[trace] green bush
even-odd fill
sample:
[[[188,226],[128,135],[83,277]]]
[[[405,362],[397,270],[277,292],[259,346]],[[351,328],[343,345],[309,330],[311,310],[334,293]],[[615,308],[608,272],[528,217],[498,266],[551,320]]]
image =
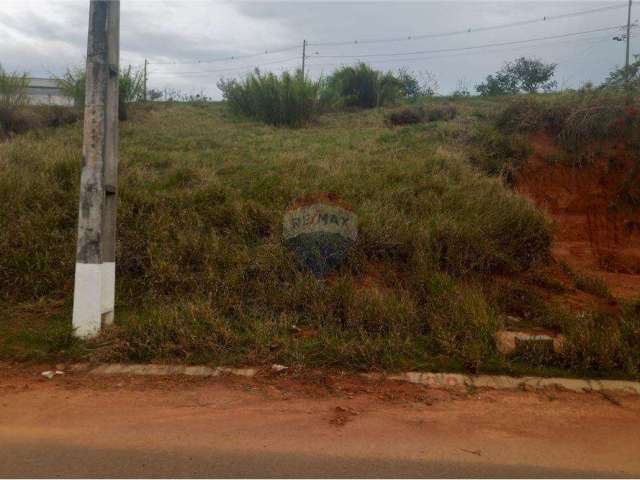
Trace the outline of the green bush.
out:
[[[26,73],[20,74],[16,72],[10,73],[5,71],[0,64],[0,108],[5,109],[11,109],[26,105],[28,102],[27,89],[29,85]]]
[[[22,109],[28,104],[28,98],[27,94],[28,82],[26,73],[20,74],[16,72],[12,73],[5,72],[0,64],[0,136],[21,132],[31,128],[37,121],[30,112],[26,112]]]
[[[337,70],[324,81],[321,96],[323,106],[330,109],[341,108],[373,108],[393,103],[401,97],[408,85],[391,72],[382,72],[374,69],[364,63],[359,63],[354,66],[346,66]]]
[[[143,72],[134,69],[131,65],[120,70],[119,77],[119,120],[128,120],[128,104],[141,101],[144,97],[144,79]],[[84,108],[85,100],[86,78],[86,69],[82,67],[69,68],[62,77],[57,79],[59,87],[65,96],[73,100],[76,107]]]
[[[318,111],[318,92],[319,84],[304,77],[299,69],[295,74],[285,72],[279,77],[272,73],[262,73],[258,70],[248,75],[242,80],[223,80],[218,83],[218,88],[222,91],[224,99],[233,113],[239,114],[274,125],[284,125],[292,127],[299,127],[309,122]]]

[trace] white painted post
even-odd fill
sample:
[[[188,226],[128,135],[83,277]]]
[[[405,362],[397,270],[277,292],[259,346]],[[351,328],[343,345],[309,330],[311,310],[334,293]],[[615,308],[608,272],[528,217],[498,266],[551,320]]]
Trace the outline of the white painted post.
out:
[[[82,171],[81,176],[73,315],[73,324],[75,335],[81,338],[91,338],[99,333],[103,322],[108,323],[113,321],[115,281],[115,224],[118,147],[118,85],[119,41],[119,0],[90,0],[90,6],[87,57]]]

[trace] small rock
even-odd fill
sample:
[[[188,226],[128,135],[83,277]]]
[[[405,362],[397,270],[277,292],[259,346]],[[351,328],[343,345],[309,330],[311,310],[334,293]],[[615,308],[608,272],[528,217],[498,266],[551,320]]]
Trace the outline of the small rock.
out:
[[[540,345],[545,344],[549,346],[552,351],[558,352],[562,349],[564,338],[561,334],[543,334],[533,331],[525,331],[499,330],[496,335],[496,344],[499,351],[504,354],[509,354],[513,352],[519,347],[535,343]]]
[[[296,334],[300,334],[302,331],[302,329],[298,327],[298,326],[294,324],[295,325],[291,325],[289,329],[291,333]]]
[[[56,374],[54,375],[64,375],[64,371],[60,370],[56,370],[54,373]]]
[[[55,372],[51,371],[45,371],[41,373],[41,375],[49,379],[51,379],[55,376]]]
[[[274,364],[271,366],[271,370],[274,372],[278,373],[284,371],[288,369],[288,367],[283,365],[278,364]]]

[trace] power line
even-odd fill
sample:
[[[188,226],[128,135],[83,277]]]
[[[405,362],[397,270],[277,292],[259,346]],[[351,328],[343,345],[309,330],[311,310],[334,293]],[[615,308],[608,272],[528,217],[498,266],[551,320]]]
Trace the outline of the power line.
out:
[[[431,55],[423,57],[397,58],[376,60],[375,63],[400,62],[408,60],[417,61],[435,59],[446,59],[469,55],[477,53],[472,51],[466,51],[458,53],[445,55]],[[610,40],[610,35],[598,36],[586,39],[586,41],[590,44]],[[309,66],[313,67],[338,66],[347,65],[343,62],[341,63],[310,63]],[[539,43],[541,44],[522,45],[518,48],[527,47],[537,47],[549,44]],[[574,43],[585,40],[585,39],[570,39],[563,42],[567,42]],[[502,50],[491,49],[481,53],[498,53]]]
[[[190,75],[196,75],[216,73],[220,73],[228,71],[241,70],[249,70],[260,67],[274,64],[285,63],[294,60],[299,60],[298,56],[286,59],[269,62],[262,63],[261,65],[241,65],[243,66],[215,70],[199,71],[183,72],[185,71],[163,72],[154,72],[154,76],[171,75]]]
[[[621,28],[621,25],[582,31],[535,38],[523,40],[519,40],[504,42],[492,43],[462,47],[455,47],[442,49],[404,52],[379,53],[355,55],[314,55],[313,58],[356,58],[379,57],[384,57],[410,55],[418,55],[436,53],[442,53],[467,50],[474,50],[492,47],[513,45],[544,40],[550,40],[591,33],[601,32]]]
[[[425,39],[440,37],[452,36],[469,33],[474,33],[509,28],[543,22],[589,14],[598,13],[611,10],[627,8],[625,3],[576,12],[542,17],[534,19],[483,27],[471,28],[453,31],[428,34],[414,35],[399,37],[345,41],[325,42],[308,42],[306,46],[333,46],[362,44],[383,43]]]
[[[462,34],[482,32],[486,31],[509,28],[543,22],[618,9],[626,8],[626,4],[619,4],[609,6],[569,13],[543,17],[527,20],[496,25],[483,27],[470,28],[462,30],[418,35],[412,35],[404,37],[395,37],[387,38],[329,42],[306,42],[306,46],[331,46],[364,44],[383,43],[451,36]],[[293,45],[282,48],[244,55],[237,55],[206,60],[186,61],[149,62],[149,65],[189,65],[204,64],[255,58],[260,56],[273,54],[300,49],[299,45]]]
[[[285,52],[298,49],[301,47],[297,45],[274,50],[264,50],[263,52],[251,54],[233,56],[208,60],[203,60],[179,62],[174,61],[172,62],[149,62],[149,65],[187,65],[204,64],[245,59],[258,57],[261,56]]]

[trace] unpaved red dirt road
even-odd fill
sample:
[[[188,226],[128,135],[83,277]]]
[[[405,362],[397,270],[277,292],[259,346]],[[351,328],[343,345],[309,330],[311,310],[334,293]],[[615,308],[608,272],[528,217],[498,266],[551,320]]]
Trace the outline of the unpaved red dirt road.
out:
[[[39,375],[43,367],[0,365],[0,476],[110,477],[115,476],[179,477],[214,476],[267,477],[295,476],[312,477],[459,477],[640,476],[640,399],[634,396],[515,391],[447,391],[391,382],[373,382],[354,377],[310,372],[277,376],[267,375],[253,379],[231,378],[205,378],[96,377],[83,373],[70,373],[48,380]]]

